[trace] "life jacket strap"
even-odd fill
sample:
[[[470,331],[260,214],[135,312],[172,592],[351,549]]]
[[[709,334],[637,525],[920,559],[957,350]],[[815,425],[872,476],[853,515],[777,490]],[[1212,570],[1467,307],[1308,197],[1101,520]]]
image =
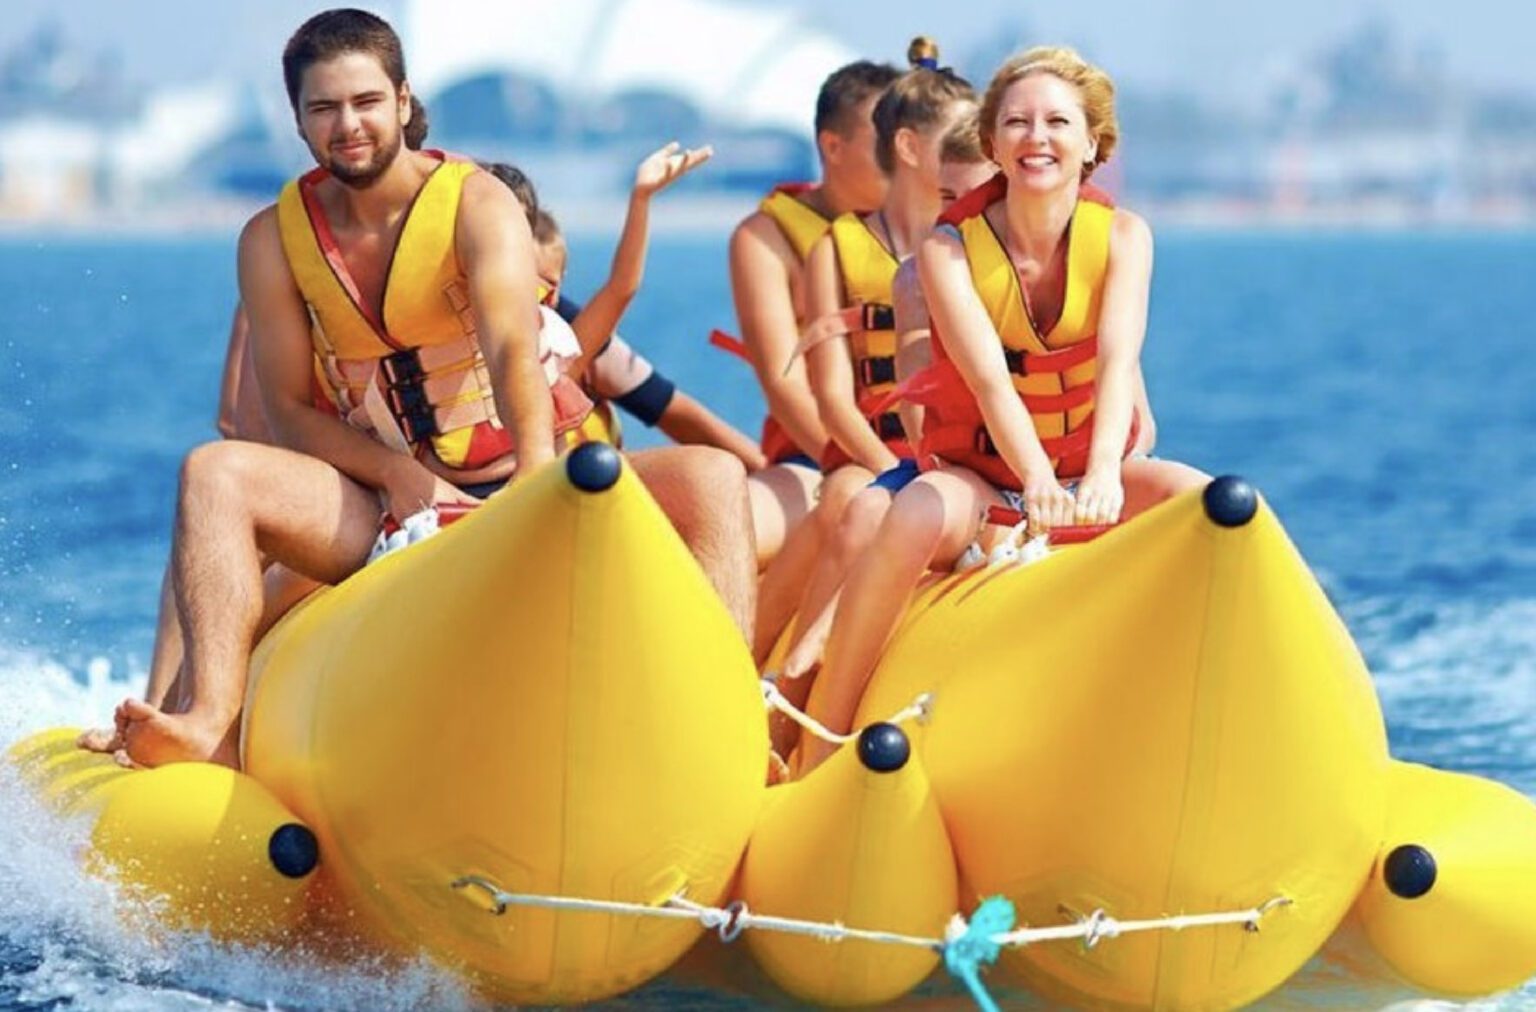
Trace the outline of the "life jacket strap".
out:
[[[1096,335],[1061,349],[1044,353],[1031,352],[1020,349],[1005,349],[1005,357],[1010,372],[1018,376],[1023,376],[1059,373],[1093,360],[1097,354],[1097,340]]]
[[[923,434],[921,453],[925,457],[958,452],[999,457],[997,447],[985,427],[966,424],[941,426]],[[1089,414],[1076,429],[1061,436],[1040,438],[1040,443],[1047,457],[1057,462],[1056,472],[1059,476],[1070,477],[1081,475],[1085,471],[1093,434],[1093,415]],[[1121,457],[1131,454],[1140,432],[1140,412],[1133,410],[1131,425]]]
[[[892,306],[878,303],[862,303],[832,312],[816,319],[807,326],[784,368],[786,374],[796,360],[826,341],[856,333],[894,329],[894,310]]]
[[[1091,403],[1095,395],[1095,383],[1091,381],[1070,387],[1058,394],[1019,393],[1021,398],[1030,414],[1041,414],[1064,413]]]
[[[751,358],[743,341],[718,329],[713,329],[709,336],[709,343],[714,347],[734,355],[750,364]]]

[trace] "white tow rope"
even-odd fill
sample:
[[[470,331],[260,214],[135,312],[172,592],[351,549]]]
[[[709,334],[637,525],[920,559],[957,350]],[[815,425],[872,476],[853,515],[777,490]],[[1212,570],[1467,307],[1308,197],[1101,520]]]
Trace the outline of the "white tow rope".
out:
[[[858,739],[858,732],[843,734],[833,731],[798,708],[780,692],[773,678],[761,678],[760,683],[766,708],[780,712],[807,731],[826,742],[839,745],[848,743]],[[933,693],[925,692],[916,697],[912,703],[885,721],[892,724],[898,724],[913,720],[921,724],[926,723],[933,710]]]

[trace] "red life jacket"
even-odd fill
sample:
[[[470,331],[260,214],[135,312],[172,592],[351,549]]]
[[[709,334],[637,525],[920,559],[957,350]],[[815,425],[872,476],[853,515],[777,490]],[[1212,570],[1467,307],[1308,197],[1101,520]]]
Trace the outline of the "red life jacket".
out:
[[[1059,478],[1079,477],[1085,472],[1092,438],[1096,383],[1097,327],[1107,263],[1113,208],[1110,198],[1096,187],[1082,187],[1068,238],[1066,290],[1059,319],[1044,335],[1035,333],[1015,266],[984,214],[989,206],[1006,198],[1006,178],[1000,174],[952,205],[938,221],[959,231],[975,287],[1002,342],[1014,387],[1030,414],[1043,447]],[[999,487],[1019,489],[1022,482],[996,452],[975,398],[947,353],[936,325],[933,334],[934,364],[903,386],[903,396],[926,407],[920,453],[926,466],[933,456],[974,470]],[[1126,451],[1133,445],[1140,420],[1134,417]]]

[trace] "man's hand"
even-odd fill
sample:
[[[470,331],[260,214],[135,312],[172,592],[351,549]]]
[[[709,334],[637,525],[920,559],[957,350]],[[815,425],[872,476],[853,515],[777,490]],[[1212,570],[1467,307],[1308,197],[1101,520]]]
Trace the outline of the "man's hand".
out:
[[[478,505],[481,501],[439,477],[413,458],[400,455],[398,461],[391,469],[379,493],[386,512],[398,522],[437,504],[455,504]]]

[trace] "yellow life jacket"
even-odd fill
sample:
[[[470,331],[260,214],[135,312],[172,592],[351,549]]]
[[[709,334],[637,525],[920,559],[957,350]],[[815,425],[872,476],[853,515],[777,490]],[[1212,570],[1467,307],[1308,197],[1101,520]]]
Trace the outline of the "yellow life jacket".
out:
[[[1092,435],[1097,351],[1097,329],[1108,262],[1113,207],[1096,193],[1084,195],[1075,206],[1068,236],[1065,292],[1059,320],[1043,335],[1036,332],[1015,266],[984,213],[989,205],[1005,198],[1006,184],[1000,175],[951,207],[939,221],[956,228],[963,242],[973,285],[1003,344],[1013,384],[1030,413],[1043,446],[1061,477],[1082,475]],[[979,408],[949,359],[940,334],[934,345],[935,361],[923,394],[909,394],[909,399],[926,405],[922,450],[977,471],[999,486],[1018,488],[1019,481],[996,453],[982,422]]]
[[[876,237],[860,214],[850,212],[837,217],[830,226],[844,292],[850,306],[813,325],[823,337],[847,336],[854,374],[856,401],[878,436],[899,456],[910,456],[898,413],[893,409],[876,412],[896,383],[896,340],[892,288],[900,262]],[[840,450],[833,449],[825,463],[831,467],[847,461]]]
[[[831,221],[804,202],[800,197],[815,190],[815,184],[803,183],[787,183],[776,186],[759,204],[759,209],[776,223],[802,263],[806,260],[815,244],[828,231]]]
[[[455,226],[464,180],[477,170],[473,162],[446,160],[425,181],[403,223],[386,280],[381,313],[363,304],[314,191],[328,173],[319,168],[286,185],[278,201],[279,226],[286,259],[312,318],[311,336],[327,394],[344,420],[401,452],[432,453],[445,467],[469,473],[499,462],[514,451],[513,441],[497,415],[488,370],[479,346],[465,277],[459,267],[455,247]],[[560,373],[558,361],[548,355],[543,363],[555,407],[557,433],[576,427],[591,408],[574,382]]]

